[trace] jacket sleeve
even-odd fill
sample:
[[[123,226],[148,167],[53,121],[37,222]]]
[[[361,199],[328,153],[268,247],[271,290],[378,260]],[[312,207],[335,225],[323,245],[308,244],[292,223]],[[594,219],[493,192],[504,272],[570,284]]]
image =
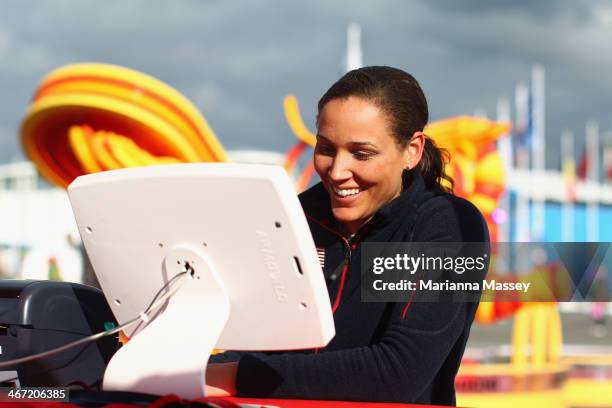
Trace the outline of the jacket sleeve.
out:
[[[262,354],[245,354],[240,358],[237,375],[238,395],[277,398],[376,401],[392,401],[411,402],[416,400],[431,383],[473,318],[473,304],[459,303],[415,303],[411,304],[401,303],[393,304],[390,320],[378,341],[371,345],[343,350],[306,354],[287,353],[270,355]],[[417,217],[413,238],[417,242],[433,241],[448,242],[464,240],[460,217],[450,199],[436,198],[424,213]],[[476,209],[476,216],[482,224],[482,218]],[[470,228],[479,228],[480,224],[472,224]]]
[[[279,398],[301,398],[330,400],[389,401],[411,402],[416,400],[431,382],[464,329],[467,314],[465,306],[448,303],[430,304],[414,303],[405,319],[401,319],[400,304],[396,305],[394,320],[389,325],[380,341],[370,346],[308,355],[295,354],[265,355],[245,355],[240,359],[237,377],[237,387],[239,395]]]

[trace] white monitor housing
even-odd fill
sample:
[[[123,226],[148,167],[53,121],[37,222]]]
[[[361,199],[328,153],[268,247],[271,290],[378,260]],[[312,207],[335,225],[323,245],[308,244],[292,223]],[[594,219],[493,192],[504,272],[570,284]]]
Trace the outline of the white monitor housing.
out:
[[[120,325],[145,311],[156,293],[174,276],[187,270],[188,274],[168,300],[152,313],[150,322],[133,325],[125,332],[130,339],[112,358],[105,373],[103,389],[128,390],[160,394],[172,392],[187,398],[204,396],[206,364],[213,348],[240,350],[285,350],[321,347],[327,344],[335,333],[329,298],[313,240],[294,188],[284,170],[279,166],[206,163],[169,165],[116,170],[78,177],[68,188],[69,197],[84,244],[100,284]]]

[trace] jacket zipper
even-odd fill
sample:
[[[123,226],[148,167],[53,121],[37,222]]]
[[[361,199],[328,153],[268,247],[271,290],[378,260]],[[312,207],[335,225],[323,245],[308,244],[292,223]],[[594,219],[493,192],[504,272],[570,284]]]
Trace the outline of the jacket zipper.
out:
[[[332,228],[326,225],[315,218],[306,214],[307,218],[311,220],[330,232],[339,237],[345,245],[347,250],[346,252],[344,264],[341,272],[339,288],[336,295],[332,308],[332,312],[335,313],[340,304],[342,294],[346,277],[350,263],[352,252],[361,241],[361,239],[370,228],[375,223],[374,219],[355,234],[353,243],[351,242],[340,233]]]
[[[346,276],[350,263],[352,253],[351,244],[346,241],[347,249],[346,253],[343,267],[341,272],[340,279],[339,288],[332,308],[332,312],[335,313],[340,303],[342,293],[344,286]]]
[[[332,312],[335,313],[338,308],[339,307],[346,277],[350,263],[353,249],[354,251],[360,243],[362,238],[375,222],[375,220],[371,220],[373,221],[367,225],[362,229],[355,234],[352,242],[348,240],[343,236],[339,234],[342,238],[346,246],[347,250],[344,265],[341,273],[340,282],[339,288],[332,308]]]

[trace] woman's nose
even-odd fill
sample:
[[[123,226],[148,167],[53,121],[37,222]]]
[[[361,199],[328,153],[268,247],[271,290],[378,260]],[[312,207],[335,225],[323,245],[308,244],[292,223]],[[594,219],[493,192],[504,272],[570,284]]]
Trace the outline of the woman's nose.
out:
[[[352,174],[350,167],[350,162],[344,158],[340,155],[337,155],[334,159],[328,171],[328,175],[331,180],[337,182],[345,180],[351,178]]]

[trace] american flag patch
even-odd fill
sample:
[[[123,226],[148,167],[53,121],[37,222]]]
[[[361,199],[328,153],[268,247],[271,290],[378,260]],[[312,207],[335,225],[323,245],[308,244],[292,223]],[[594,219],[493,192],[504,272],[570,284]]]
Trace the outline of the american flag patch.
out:
[[[325,260],[325,249],[323,248],[319,248],[317,247],[316,249],[320,265],[322,269],[324,268]]]

